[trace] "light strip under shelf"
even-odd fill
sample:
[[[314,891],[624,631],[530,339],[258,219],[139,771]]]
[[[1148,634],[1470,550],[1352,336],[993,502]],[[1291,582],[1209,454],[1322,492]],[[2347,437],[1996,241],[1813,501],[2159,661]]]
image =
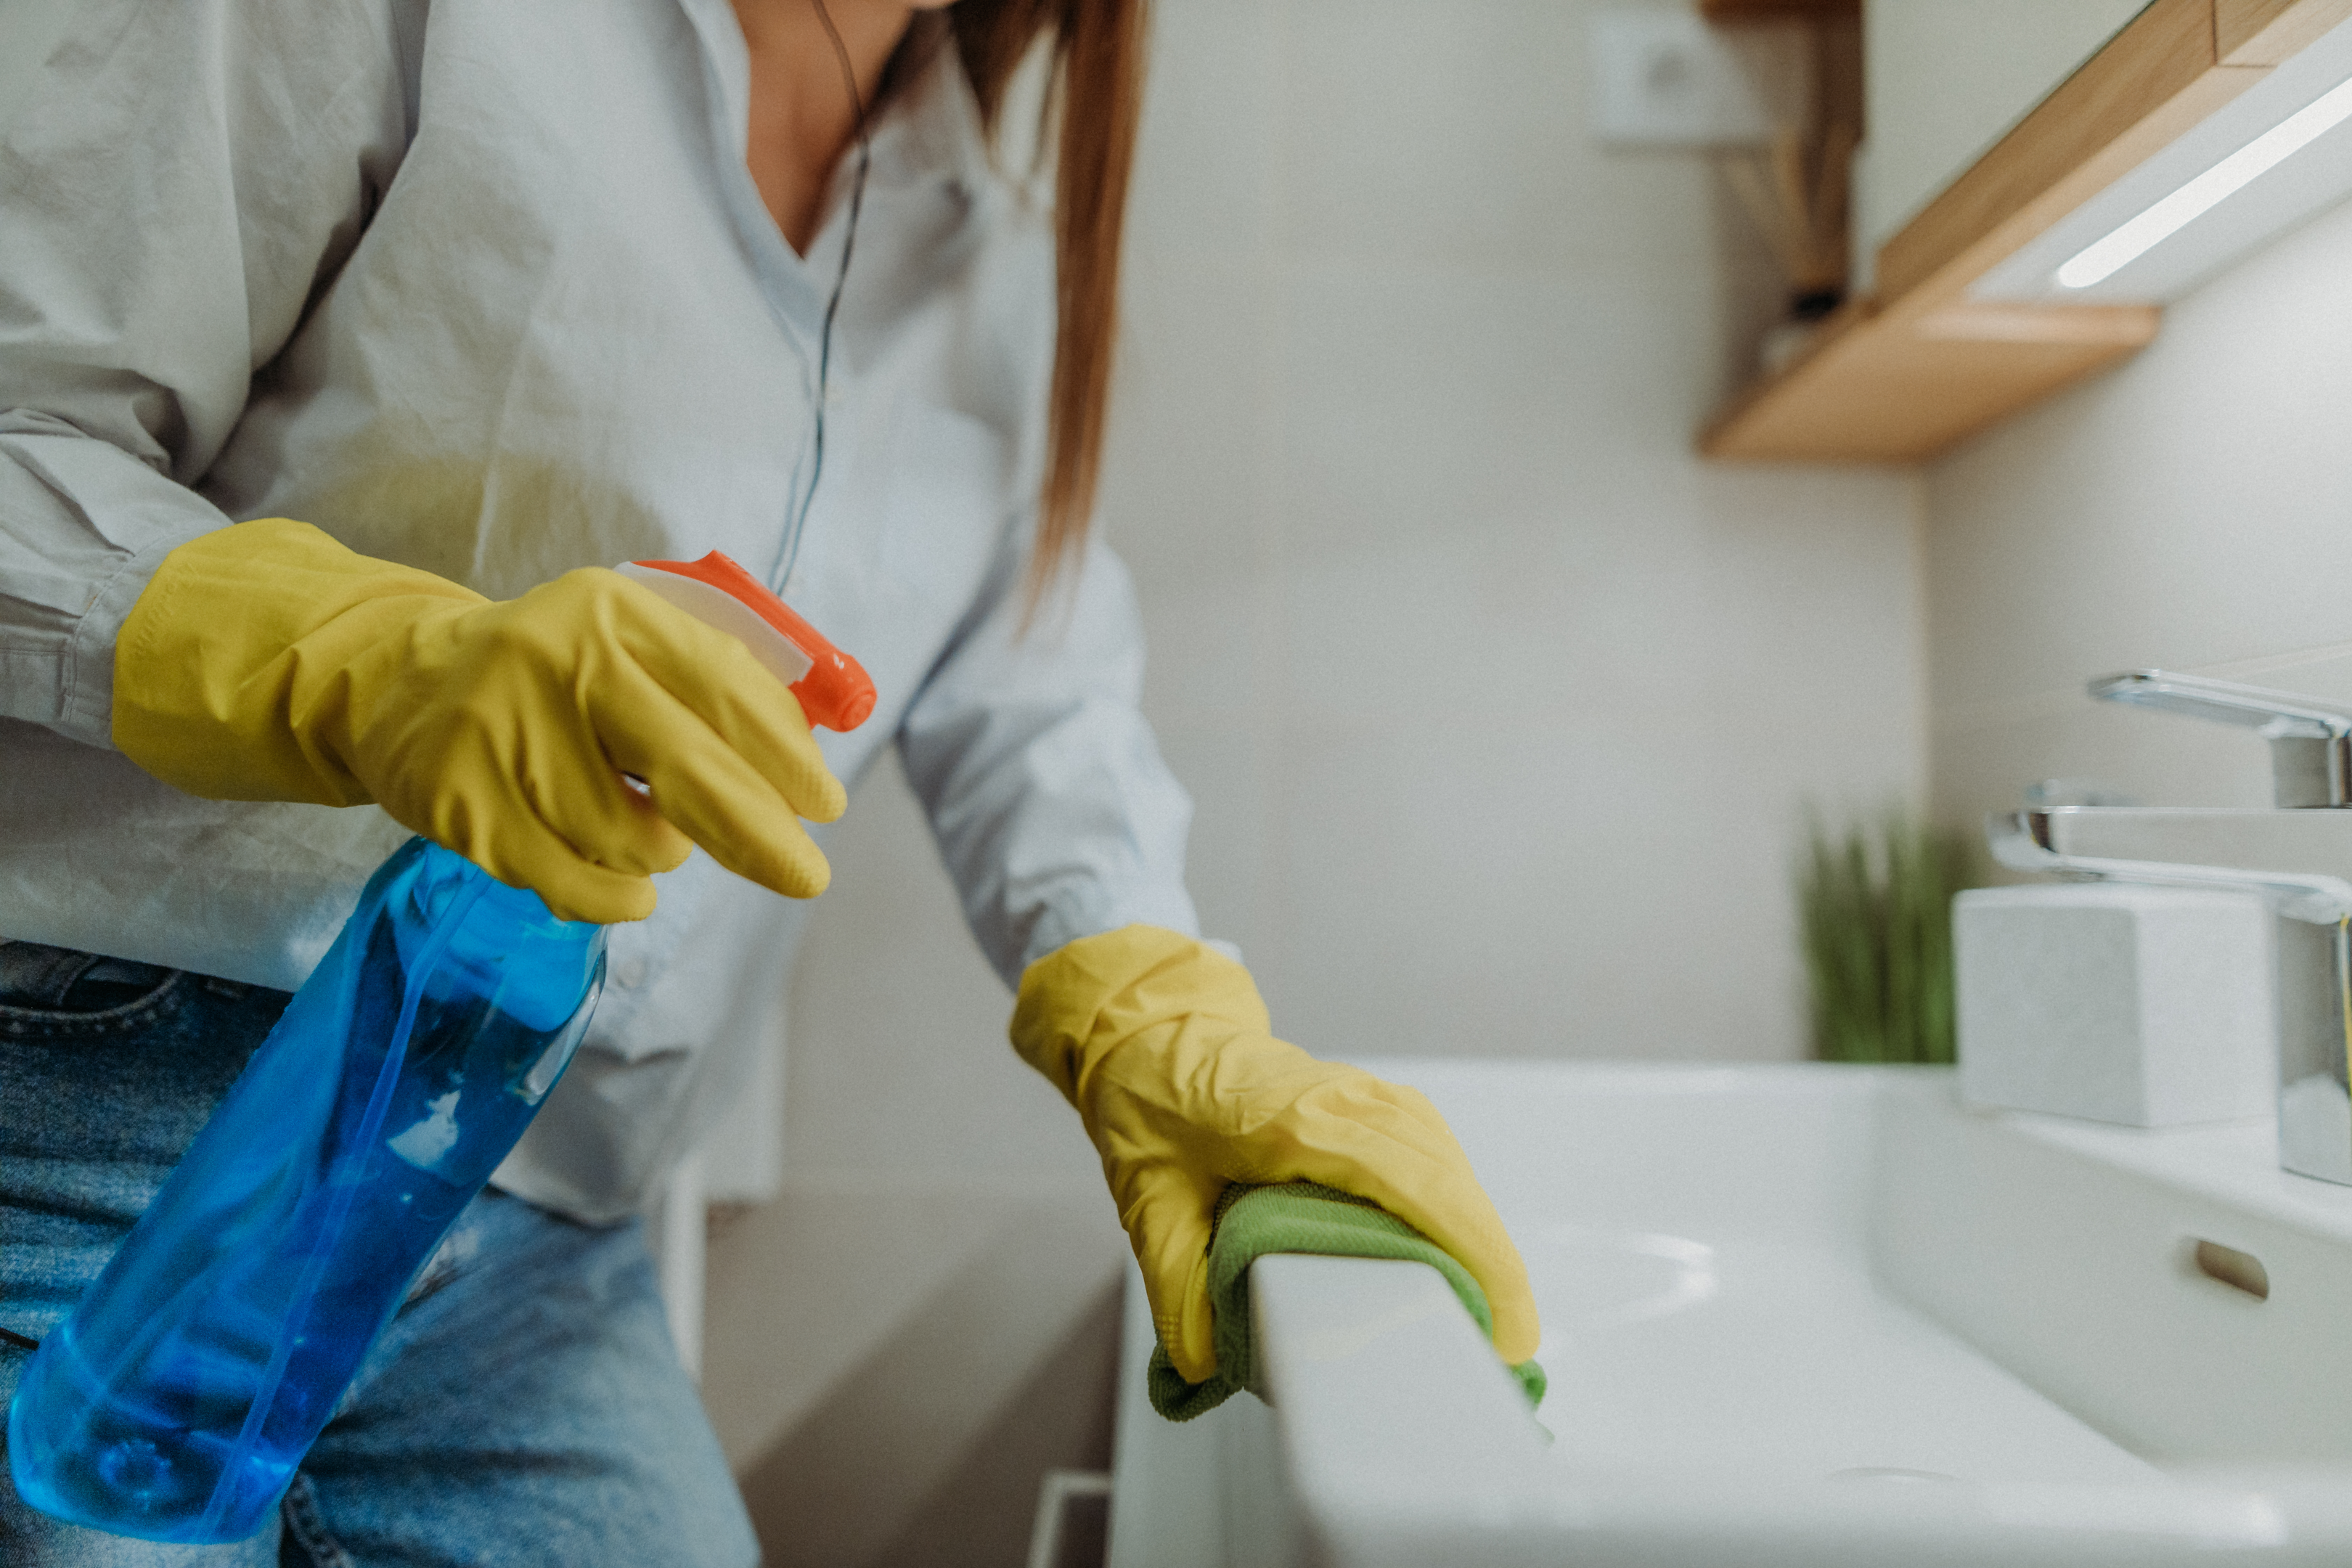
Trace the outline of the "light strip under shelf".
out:
[[[2103,281],[2273,167],[2352,116],[2352,79],[2347,80],[2074,256],[2055,271],[2056,280],[2066,289],[2085,289]]]

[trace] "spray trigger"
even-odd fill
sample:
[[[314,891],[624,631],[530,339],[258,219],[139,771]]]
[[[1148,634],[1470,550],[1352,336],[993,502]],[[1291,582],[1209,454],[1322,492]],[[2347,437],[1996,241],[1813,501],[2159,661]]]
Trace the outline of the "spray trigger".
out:
[[[834,645],[745,569],[722,552],[713,551],[695,562],[651,561],[624,563],[616,570],[700,621],[741,641],[769,671],[793,691],[812,724],[846,733],[864,722],[876,706],[877,691],[863,666]]]

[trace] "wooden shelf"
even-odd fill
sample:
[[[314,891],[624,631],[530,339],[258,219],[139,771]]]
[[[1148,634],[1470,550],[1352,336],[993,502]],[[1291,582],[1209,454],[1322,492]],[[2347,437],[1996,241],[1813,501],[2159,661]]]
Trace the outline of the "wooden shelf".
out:
[[[1708,457],[1737,460],[1799,459],[1910,463],[1926,460],[2003,416],[2137,351],[2155,337],[2160,315],[2155,307],[2039,307],[1960,303],[1924,312],[1885,313],[1865,300],[1850,305],[1827,321],[1804,356],[1779,376],[1750,389],[1719,414],[1700,440]]]
[[[1991,305],[1965,299],[1976,279],[2266,74],[2272,67],[2352,14],[2352,0],[2156,0],[1878,251],[1877,301],[1857,301],[1832,319],[1797,363],[1736,396],[1701,433],[1700,450],[1715,458],[1920,462],[2146,346],[2161,325],[2157,306]]]

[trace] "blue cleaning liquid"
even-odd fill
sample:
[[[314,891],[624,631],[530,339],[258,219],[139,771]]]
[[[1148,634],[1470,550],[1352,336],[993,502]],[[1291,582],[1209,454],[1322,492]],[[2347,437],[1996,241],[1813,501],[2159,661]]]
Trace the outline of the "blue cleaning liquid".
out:
[[[418,1271],[523,1131],[584,1034],[603,975],[604,928],[554,919],[535,894],[504,887],[459,857],[415,838],[371,879],[356,911],[99,1279],[28,1365],[10,1408],[6,1448],[19,1495],[44,1513],[116,1533],[179,1543],[240,1541],[259,1530]]]

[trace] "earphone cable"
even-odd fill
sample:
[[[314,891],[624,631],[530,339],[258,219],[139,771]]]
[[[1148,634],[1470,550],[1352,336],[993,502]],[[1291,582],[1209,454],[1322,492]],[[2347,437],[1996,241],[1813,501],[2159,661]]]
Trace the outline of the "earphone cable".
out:
[[[871,158],[866,107],[847,49],[823,0],[810,0],[836,57],[853,105],[858,157],[850,195],[849,210],[838,269],[822,321],[810,476],[789,521],[782,563],[775,580],[779,591],[787,584],[795,564],[806,522],[824,468],[832,338],[852,258]]]

